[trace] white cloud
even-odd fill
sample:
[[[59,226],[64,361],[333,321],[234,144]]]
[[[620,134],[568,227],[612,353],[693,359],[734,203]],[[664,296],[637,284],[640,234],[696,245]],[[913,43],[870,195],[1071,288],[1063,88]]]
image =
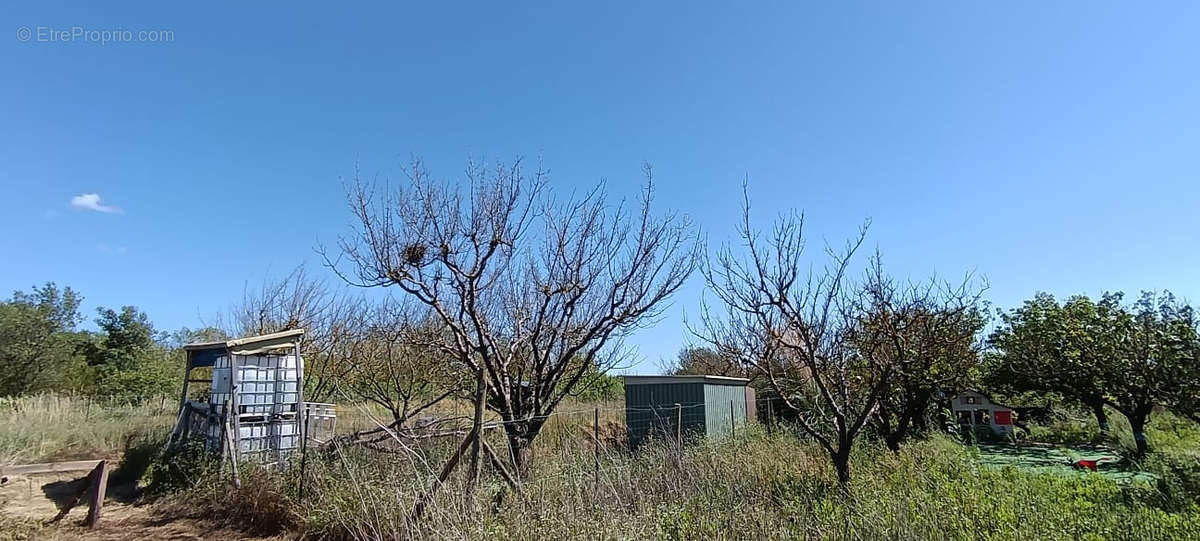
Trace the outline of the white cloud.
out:
[[[97,249],[101,252],[106,254],[121,255],[127,253],[127,247],[123,246],[115,247],[110,246],[105,243],[101,243],[97,245]]]
[[[90,210],[105,213],[122,213],[122,209],[115,207],[102,204],[101,197],[95,193],[84,193],[71,198],[70,206],[78,210]]]

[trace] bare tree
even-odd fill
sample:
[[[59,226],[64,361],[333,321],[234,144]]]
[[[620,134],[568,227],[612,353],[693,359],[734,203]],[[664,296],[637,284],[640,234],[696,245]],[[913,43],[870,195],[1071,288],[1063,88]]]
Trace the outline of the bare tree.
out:
[[[849,458],[854,442],[876,409],[893,369],[882,357],[860,349],[855,342],[861,331],[862,289],[847,278],[851,261],[864,240],[869,224],[864,224],[857,235],[838,250],[826,246],[827,263],[822,271],[814,271],[805,260],[804,216],[792,213],[778,218],[769,237],[765,238],[751,226],[750,199],[746,197],[738,235],[746,254],[737,254],[727,243],[717,251],[715,259],[702,268],[709,288],[725,307],[718,315],[706,309],[697,335],[725,354],[736,355],[765,378],[782,402],[795,413],[799,426],[828,452],[843,490],[847,491],[850,478]]]
[[[301,349],[305,359],[305,375],[306,397],[316,400],[333,399],[338,383],[344,380],[355,367],[353,360],[358,356],[358,348],[362,347],[361,330],[367,326],[370,308],[365,299],[332,286],[324,280],[310,276],[301,265],[282,278],[268,278],[263,280],[256,290],[246,286],[241,301],[230,310],[227,321],[219,320],[213,324],[234,336],[258,335],[299,328],[306,330]]]
[[[459,419],[431,417],[423,421],[418,417],[434,406],[461,391],[461,374],[450,364],[443,361],[443,353],[430,345],[436,343],[441,326],[410,304],[388,297],[372,309],[356,339],[356,356],[347,363],[353,368],[339,381],[339,390],[349,398],[379,405],[392,416],[389,423],[349,435],[344,441],[353,442],[378,443],[390,438],[413,439],[459,434],[456,428]]]
[[[914,429],[925,429],[928,411],[938,392],[956,393],[968,385],[978,364],[982,343],[980,333],[986,320],[981,298],[983,289],[969,274],[959,284],[941,282],[934,278],[924,282],[902,284],[884,274],[881,260],[877,254],[872,260],[865,286],[855,308],[858,320],[855,345],[861,354],[876,357],[871,365],[890,367],[890,380],[880,398],[872,423],[890,449],[896,452]]]
[[[470,478],[476,477],[481,450],[495,456],[480,435],[484,408],[500,414],[515,471],[502,473],[519,479],[527,461],[529,448],[549,416],[591,370],[603,372],[622,357],[621,338],[655,319],[697,264],[694,234],[688,219],[673,214],[657,217],[651,214],[652,174],[646,167],[646,188],[635,206],[607,204],[602,186],[558,202],[550,193],[546,172],[540,168],[527,177],[519,161],[487,168],[473,160],[467,164],[465,184],[433,180],[418,159],[405,167],[406,180],[398,187],[376,187],[357,178],[347,198],[358,222],[355,234],[340,240],[340,256],[325,260],[349,282],[364,287],[393,286],[427,307],[442,328],[434,345],[452,367],[459,367],[476,380],[473,428],[438,480],[450,474],[469,442],[472,448]]]

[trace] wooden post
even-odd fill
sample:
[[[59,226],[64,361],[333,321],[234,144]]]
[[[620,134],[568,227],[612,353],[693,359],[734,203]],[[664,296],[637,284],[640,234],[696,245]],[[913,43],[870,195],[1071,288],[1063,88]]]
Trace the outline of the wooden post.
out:
[[[192,356],[191,352],[185,350],[185,372],[183,380],[183,385],[181,393],[179,407],[181,411],[187,405],[187,396],[190,380],[190,373],[192,369]]]
[[[229,460],[231,467],[232,478],[235,489],[240,489],[241,487],[238,469],[238,450],[231,434],[233,430],[231,427],[231,413],[230,408],[231,400],[227,399],[225,403],[224,436],[224,445],[227,447]]]
[[[93,473],[94,477],[89,492],[89,509],[85,523],[87,527],[92,528],[96,527],[101,517],[103,508],[103,502],[105,498],[108,479],[108,474],[107,461],[101,460],[97,466]]]
[[[773,435],[773,426],[774,422],[773,407],[773,399],[768,397],[767,402],[768,416],[767,425],[768,435]]]
[[[479,480],[480,466],[480,459],[482,452],[483,424],[483,416],[486,403],[487,392],[485,368],[481,362],[478,367],[476,385],[472,434],[473,438],[466,491],[467,501],[470,503]],[[516,475],[520,475],[519,471]]]
[[[680,403],[676,403],[676,439],[678,443],[681,447],[683,443],[682,436],[682,407]]]
[[[734,402],[732,399],[730,402],[731,426],[731,436],[736,437],[736,423]]]
[[[108,476],[106,462],[102,460],[97,462],[85,479],[83,484],[57,515],[47,522],[51,524],[56,523],[63,518],[81,501],[85,494],[88,494],[90,508],[88,514],[87,523],[88,527],[94,527],[100,516]],[[36,466],[55,466],[52,464],[47,465],[33,465]]]
[[[600,437],[598,427],[598,408],[594,408],[594,413],[594,465],[595,487],[598,492],[599,480],[599,469]]]
[[[296,378],[296,419],[299,419],[302,411],[305,412],[306,421],[300,430],[300,435],[302,442],[308,437],[307,414],[307,408],[305,407],[304,388],[304,380],[303,363],[301,355],[301,344],[303,337],[298,337],[294,347]]]
[[[225,405],[225,425],[226,435],[231,437],[230,451],[235,461],[240,459],[240,422],[238,414],[239,406],[237,399],[241,384],[241,375],[236,364],[236,358],[231,349],[227,348],[226,353],[229,365],[230,375],[229,397]],[[236,483],[240,489],[240,480]]]
[[[303,503],[305,477],[306,473],[307,455],[307,426],[310,421],[310,410],[306,407],[304,411],[304,427],[301,437],[301,459],[299,476],[298,493],[297,500]]]

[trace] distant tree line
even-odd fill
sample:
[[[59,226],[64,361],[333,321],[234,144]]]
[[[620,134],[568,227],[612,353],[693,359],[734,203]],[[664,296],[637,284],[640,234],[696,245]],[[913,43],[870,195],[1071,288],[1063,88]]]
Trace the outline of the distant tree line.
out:
[[[52,282],[24,291],[15,291],[8,300],[0,302],[0,396],[12,396],[47,391],[88,395],[125,402],[135,403],[178,391],[182,369],[181,358],[175,353],[180,344],[190,341],[196,334],[186,328],[171,334],[157,331],[146,314],[131,305],[118,309],[98,308],[94,320],[96,330],[80,330],[84,317],[80,310],[83,296],[69,287],[61,288]]]
[[[1200,329],[1194,309],[1168,292],[1145,292],[1133,303],[1125,303],[1123,293],[1105,293],[1098,301],[1079,294],[1060,302],[1048,294],[1040,294],[1012,311],[1001,314],[1001,324],[990,337],[992,348],[986,357],[985,383],[991,388],[1008,393],[1038,393],[1057,396],[1084,407],[1094,414],[1102,434],[1108,431],[1107,407],[1128,419],[1140,455],[1150,449],[1144,430],[1151,412],[1159,406],[1200,423]]]

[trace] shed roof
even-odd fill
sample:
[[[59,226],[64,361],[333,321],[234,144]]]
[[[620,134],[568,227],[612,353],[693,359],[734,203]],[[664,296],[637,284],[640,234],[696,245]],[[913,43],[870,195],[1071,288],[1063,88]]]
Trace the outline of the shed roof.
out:
[[[735,385],[744,386],[749,383],[750,379],[723,376],[709,375],[627,375],[622,377],[625,385],[667,384],[690,383],[698,383],[724,385]]]
[[[189,344],[182,347],[187,353],[188,361],[191,366],[211,366],[218,355],[223,352],[227,352],[237,355],[251,355],[273,350],[293,347],[297,345],[301,336],[305,333],[304,329],[292,329],[284,331],[256,336],[244,337],[230,340]]]
[[[978,395],[988,400],[992,405],[1001,407],[1007,409],[1015,409],[1012,407],[1001,403],[997,401],[988,394],[973,388],[968,388],[960,392],[953,397],[956,399],[968,394],[973,394]]]

